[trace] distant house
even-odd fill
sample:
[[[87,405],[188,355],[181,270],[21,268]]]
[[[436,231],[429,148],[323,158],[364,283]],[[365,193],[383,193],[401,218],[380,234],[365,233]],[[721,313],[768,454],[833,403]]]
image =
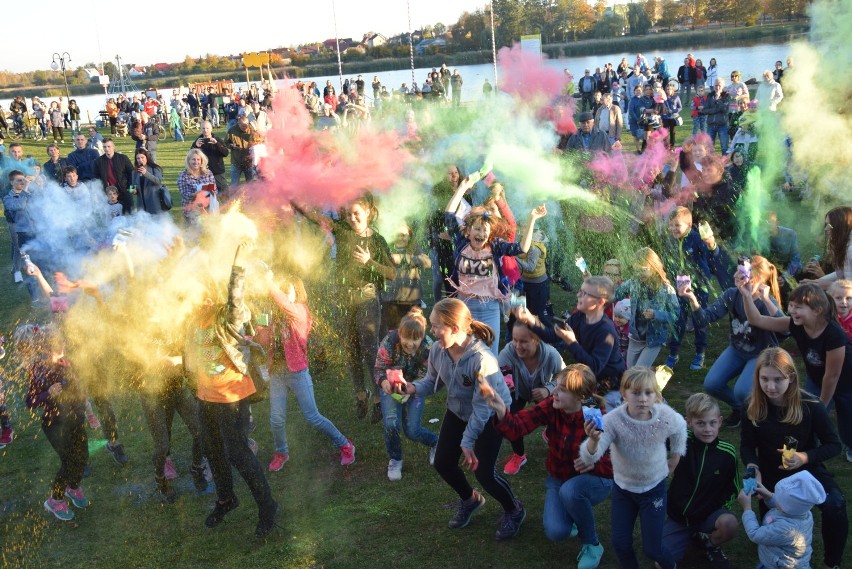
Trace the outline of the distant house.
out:
[[[147,69],[143,66],[131,66],[128,71],[128,76],[132,78],[143,77],[147,75]]]
[[[100,71],[96,68],[92,67],[88,68],[84,68],[84,72],[86,73],[88,78],[93,81],[97,81],[97,77],[100,75]]]
[[[172,64],[166,63],[157,63],[152,66],[152,71],[160,75],[165,75],[172,71]]]
[[[409,43],[409,33],[404,33],[392,37],[388,40],[387,44],[393,46],[398,45],[402,45],[407,46]],[[411,34],[415,44],[423,39],[422,32],[420,31],[415,31]]]
[[[341,52],[343,52],[348,48],[359,44],[356,42],[351,38],[339,38],[339,47]],[[322,45],[324,49],[331,51],[337,51],[338,39],[332,38],[324,41]]]
[[[364,41],[367,47],[372,48],[378,47],[384,45],[388,43],[388,38],[381,34],[376,33],[366,34]]]
[[[346,54],[358,54],[363,55],[366,53],[366,49],[361,45],[354,45],[347,48],[343,50],[341,45],[341,53]]]
[[[313,45],[302,46],[298,49],[298,53],[302,55],[307,56],[314,58],[318,55],[320,49],[319,44]]]
[[[415,45],[415,50],[416,54],[420,55],[424,54],[426,49],[430,48],[434,48],[439,49],[447,46],[447,40],[442,37],[434,37],[421,40],[420,42]]]

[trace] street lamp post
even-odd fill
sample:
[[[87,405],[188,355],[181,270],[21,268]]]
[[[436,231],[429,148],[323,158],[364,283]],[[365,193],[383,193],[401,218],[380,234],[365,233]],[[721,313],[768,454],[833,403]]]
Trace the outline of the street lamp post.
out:
[[[50,67],[55,71],[60,69],[62,70],[66,93],[66,101],[70,101],[70,93],[67,79],[66,68],[66,62],[70,62],[71,58],[67,51],[61,54],[57,53],[53,53],[53,60]]]

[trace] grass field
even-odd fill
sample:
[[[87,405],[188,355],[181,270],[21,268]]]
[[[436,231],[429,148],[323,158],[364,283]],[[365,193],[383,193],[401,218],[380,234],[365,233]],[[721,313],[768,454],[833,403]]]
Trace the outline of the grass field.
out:
[[[541,520],[546,445],[536,432],[527,439],[529,462],[511,482],[517,496],[526,503],[528,518],[516,540],[496,544],[493,536],[501,509],[491,498],[469,527],[456,531],[446,529],[455,496],[428,465],[428,449],[403,442],[405,465],[402,482],[388,482],[381,427],[355,418],[350,382],[339,369],[329,368],[314,377],[319,407],[357,447],[357,463],[341,468],[337,450],[320,434],[309,428],[291,401],[289,417],[290,460],[282,471],[268,476],[281,509],[279,528],[264,542],[252,537],[257,512],[245,485],[237,476],[235,485],[242,505],[213,531],[202,524],[214,499],[212,495],[195,495],[188,474],[190,451],[188,432],[178,419],[174,423],[173,456],[180,472],[178,502],[166,506],[158,501],[151,470],[151,443],[136,395],[127,393],[116,397],[120,433],[131,463],[124,469],[117,466],[105,450],[101,433],[89,431],[93,476],[84,482],[93,504],[72,523],[60,523],[41,508],[59,461],[40,430],[39,422],[22,405],[20,378],[8,377],[10,405],[17,436],[15,443],[0,451],[0,567],[127,568],[194,567],[315,568],[409,567],[510,568],[573,567],[579,547],[576,539],[554,544],[544,537]],[[12,283],[8,268],[0,271],[0,330],[8,337],[15,323],[28,317],[30,309],[25,289]],[[687,369],[692,350],[688,338],[681,363],[664,394],[675,408],[681,409],[686,396],[701,389],[704,373]],[[799,204],[777,204],[782,224],[797,227],[805,256],[817,250],[811,237],[821,217]],[[162,142],[157,153],[167,182],[174,193],[188,143]],[[272,451],[267,401],[254,406],[261,463],[267,464]],[[756,549],[742,534],[725,548],[736,567],[756,566]],[[597,525],[606,549],[601,567],[618,566],[610,545],[609,502],[597,506]],[[727,344],[727,323],[711,325],[708,366]],[[837,457],[828,464],[848,496],[852,496],[852,465]],[[441,394],[429,400],[423,421],[443,416],[445,398]],[[554,304],[560,309],[572,307],[575,296],[553,287]],[[25,144],[25,152],[46,161],[45,144]],[[325,322],[323,343],[333,348],[335,340],[333,322]],[[706,562],[693,555],[681,567],[704,567]],[[132,154],[132,140],[118,140],[120,152]],[[727,429],[721,437],[738,445],[738,432]],[[0,230],[0,251],[8,250],[7,232]],[[816,539],[814,565],[821,563],[821,547]],[[692,129],[688,119],[681,132]]]

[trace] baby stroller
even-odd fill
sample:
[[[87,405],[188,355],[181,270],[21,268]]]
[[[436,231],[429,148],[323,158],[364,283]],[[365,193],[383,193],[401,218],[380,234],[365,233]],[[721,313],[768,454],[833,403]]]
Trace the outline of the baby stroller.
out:
[[[125,114],[120,114],[117,119],[116,126],[116,136],[123,138],[128,136],[128,125]]]

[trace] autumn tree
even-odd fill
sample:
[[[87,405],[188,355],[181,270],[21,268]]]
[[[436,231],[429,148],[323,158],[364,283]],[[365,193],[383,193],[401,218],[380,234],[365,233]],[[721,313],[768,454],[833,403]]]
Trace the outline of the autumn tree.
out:
[[[627,23],[630,29],[630,35],[635,36],[646,35],[652,24],[644,7],[639,4],[632,3],[627,6]]]
[[[622,33],[626,24],[625,18],[619,14],[610,11],[603,14],[601,18],[594,26],[594,37],[600,39],[606,39],[620,36]]]

